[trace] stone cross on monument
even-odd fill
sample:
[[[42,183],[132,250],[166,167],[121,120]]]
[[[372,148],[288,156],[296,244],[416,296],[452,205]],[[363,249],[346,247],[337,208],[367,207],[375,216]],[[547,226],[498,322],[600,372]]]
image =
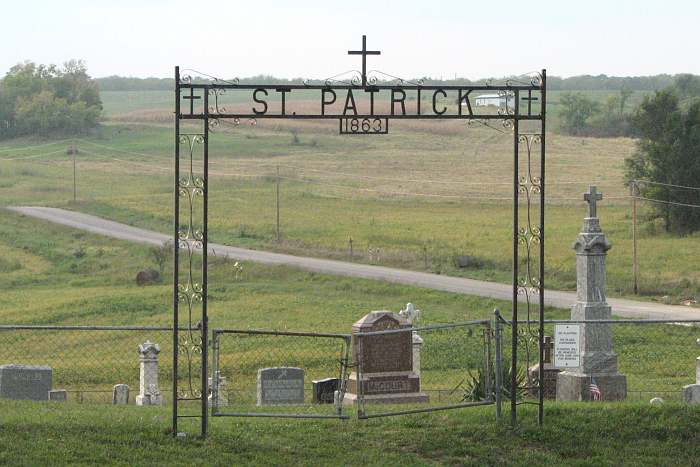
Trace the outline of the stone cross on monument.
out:
[[[583,195],[584,199],[589,205],[589,218],[597,218],[597,201],[601,201],[603,198],[602,193],[597,192],[597,186],[589,186],[589,192]]]
[[[580,324],[580,366],[559,373],[557,377],[557,400],[591,400],[590,385],[593,378],[601,391],[603,400],[620,400],[626,398],[626,377],[618,373],[617,356],[613,350],[613,335],[611,325],[607,323],[596,324],[587,322]],[[590,186],[588,193],[583,194],[583,199],[589,203],[589,216],[584,218],[582,230],[573,245],[576,255],[577,291],[577,300],[571,310],[571,319],[578,321],[611,320],[611,309],[606,300],[606,281],[605,258],[611,246],[601,228],[597,213],[596,204],[603,198],[594,185]]]

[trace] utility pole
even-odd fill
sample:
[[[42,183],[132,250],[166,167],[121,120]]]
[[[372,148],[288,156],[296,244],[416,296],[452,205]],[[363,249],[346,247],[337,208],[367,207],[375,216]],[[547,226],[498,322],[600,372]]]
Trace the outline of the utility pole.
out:
[[[276,238],[277,242],[280,242],[280,200],[279,196],[280,192],[280,178],[279,165],[277,165],[276,189]]]
[[[77,146],[74,139],[71,149],[73,166],[73,202],[75,203],[77,199],[76,175],[76,160]]]
[[[638,274],[637,251],[637,238],[636,234],[637,226],[637,203],[638,189],[636,180],[632,180],[630,187],[632,200],[632,243],[633,241],[632,250],[633,262],[632,266],[633,272],[633,291],[635,295],[638,294]]]

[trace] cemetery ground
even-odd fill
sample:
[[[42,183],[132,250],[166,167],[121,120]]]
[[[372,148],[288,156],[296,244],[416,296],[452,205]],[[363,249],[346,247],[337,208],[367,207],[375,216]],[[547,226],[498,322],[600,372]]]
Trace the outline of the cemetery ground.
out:
[[[336,136],[337,127],[312,123],[291,126],[261,121],[254,127],[245,124],[235,128],[222,127],[211,139],[210,239],[215,242],[251,248],[377,264],[508,283],[511,275],[510,250],[502,246],[511,242],[510,170],[512,166],[510,138],[487,128],[467,128],[455,122],[397,127],[395,135],[361,139]],[[105,124],[98,133],[78,142],[77,171],[77,202],[72,202],[72,160],[63,150],[70,140],[35,149],[12,149],[47,141],[16,140],[3,144],[1,157],[15,160],[0,161],[0,194],[5,205],[41,205],[67,208],[167,233],[172,223],[172,133],[168,123]],[[546,277],[548,289],[574,290],[575,274],[570,244],[579,229],[584,207],[579,195],[593,182],[604,192],[602,223],[615,248],[608,259],[609,296],[632,296],[631,204],[623,178],[623,161],[635,148],[631,139],[570,138],[554,134],[549,137]],[[638,238],[641,298],[680,301],[697,298],[699,290],[697,235],[680,237],[664,234],[659,223],[645,219],[646,206],[640,202]],[[280,172],[280,241],[276,235],[276,193],[278,165]],[[469,256],[467,268],[455,267],[455,256]]]
[[[333,134],[338,128],[321,125],[276,126],[264,122],[223,130],[212,137],[210,239],[222,243],[510,282],[510,169],[510,139],[492,130],[451,125],[397,128],[396,134],[383,139],[346,140]],[[495,423],[493,406],[377,420],[319,421],[213,419],[210,440],[175,441],[167,435],[171,413],[167,399],[164,408],[116,407],[107,404],[45,403],[0,400],[0,461],[32,464],[52,462],[104,462],[288,464],[312,459],[320,464],[431,464],[555,463],[656,465],[665,463],[692,464],[698,456],[698,409],[669,400],[663,406],[650,406],[642,393],[641,402],[582,404],[546,403],[544,428],[537,427],[534,407],[520,406],[521,428],[514,432]],[[1,323],[76,325],[171,325],[170,262],[164,264],[162,283],[141,288],[134,283],[137,271],[156,266],[149,248],[73,230],[0,210],[0,276],[6,286],[0,306]],[[72,163],[64,148],[70,141],[33,149],[10,149],[48,141],[15,140],[2,146],[0,169],[0,194],[5,205],[31,204],[64,207],[163,232],[171,232],[172,130],[160,116],[150,123],[106,123],[99,133],[77,143],[78,202],[72,202]],[[237,279],[233,262],[213,256],[210,265],[210,327],[349,332],[351,324],[371,309],[397,310],[411,300],[424,311],[422,324],[491,318],[494,307],[509,311],[510,303],[405,286],[246,263]],[[609,196],[600,211],[604,230],[615,246],[608,258],[609,295],[630,294],[629,202],[622,179],[622,159],[633,150],[633,141],[553,137],[548,140],[551,205],[547,206],[547,286],[572,290],[575,286],[574,254],[571,247],[585,210],[579,196],[593,181]],[[109,390],[115,382],[115,370],[136,359],[135,345],[123,335],[24,333],[23,346],[13,346],[22,333],[0,332],[12,358],[39,363],[51,354],[57,388],[76,380],[89,389]],[[680,325],[616,326],[615,347],[632,395],[646,387],[677,392],[692,380],[697,349],[694,330]],[[698,296],[697,236],[678,238],[658,234],[654,223],[645,223],[640,243],[643,290],[649,298]],[[275,239],[276,166],[281,165],[282,240]],[[472,265],[460,270],[453,265],[454,255],[471,255]],[[568,318],[568,310],[546,309],[547,318]],[[169,355],[170,333],[162,335],[164,355]],[[169,374],[169,358],[162,359],[161,372]],[[351,259],[348,238],[356,242]],[[170,381],[161,378],[161,388],[169,388]]]
[[[493,407],[477,408],[365,421],[352,420],[342,421],[215,419],[208,440],[175,440],[166,433],[170,415],[169,408],[69,405],[59,408],[38,402],[0,401],[0,463],[30,465],[62,464],[177,465],[439,465],[636,465],[693,465],[700,454],[700,438],[696,428],[700,420],[700,411],[688,406],[670,404],[659,407],[630,403],[622,404],[602,403],[595,409],[584,403],[550,404],[546,426],[537,427],[535,407],[521,408],[521,427],[515,431],[494,421]]]
[[[171,322],[170,264],[166,265],[162,284],[137,287],[134,278],[138,271],[153,264],[148,247],[111,239],[28,218],[11,212],[0,211],[0,236],[5,244],[1,276],[6,288],[0,308],[2,324],[170,326]],[[210,264],[209,312],[211,328],[266,329],[347,333],[355,321],[371,310],[387,309],[396,311],[410,300],[425,311],[421,324],[452,323],[476,319],[492,319],[494,308],[499,307],[507,315],[511,305],[507,302],[368,280],[318,274],[287,268],[245,263],[240,278],[236,280],[234,261],[213,257]],[[7,348],[3,358],[34,364],[45,364],[48,354],[55,372],[55,387],[80,383],[81,389],[110,391],[118,375],[131,375],[124,355],[132,352],[136,363],[136,345],[146,339],[159,340],[165,356],[171,343],[170,333],[117,333],[101,332],[89,333],[12,331],[0,333],[1,345]],[[680,388],[693,380],[696,332],[692,328],[669,325],[636,326],[622,325],[615,328],[615,348],[619,355],[621,370],[628,376],[630,399],[646,399],[657,393],[670,400],[680,398]],[[251,362],[264,354],[266,341],[261,339],[251,343],[244,356]],[[567,319],[569,311],[547,308],[547,319]],[[314,347],[291,348],[303,356],[316,357]],[[169,374],[171,361],[165,357],[161,362],[163,374]],[[504,350],[507,359],[509,338],[506,331]]]

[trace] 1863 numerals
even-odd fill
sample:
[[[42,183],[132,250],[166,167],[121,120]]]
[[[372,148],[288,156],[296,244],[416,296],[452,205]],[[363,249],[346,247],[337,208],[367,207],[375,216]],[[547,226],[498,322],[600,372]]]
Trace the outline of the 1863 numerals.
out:
[[[346,118],[339,120],[339,130],[340,134],[388,134],[388,119],[374,118]]]

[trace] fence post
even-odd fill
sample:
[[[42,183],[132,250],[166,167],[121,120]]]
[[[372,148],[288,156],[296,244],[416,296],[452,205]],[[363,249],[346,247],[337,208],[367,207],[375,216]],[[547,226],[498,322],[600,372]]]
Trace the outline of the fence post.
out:
[[[633,291],[636,296],[638,293],[638,274],[637,251],[637,202],[637,198],[639,191],[636,180],[633,180],[630,185],[632,201],[632,251],[632,257],[633,263],[632,267],[633,271]]]
[[[501,344],[501,318],[499,309],[494,309],[495,333],[495,394],[496,414],[497,420],[501,421],[501,407],[502,383],[501,351],[502,353]]]
[[[485,399],[492,401],[494,400],[494,395],[492,385],[492,380],[491,375],[492,371],[491,348],[492,329],[491,322],[487,321],[485,325],[484,334],[485,356]]]
[[[213,329],[212,334],[212,339],[211,343],[212,349],[212,374],[210,387],[211,389],[211,394],[209,397],[212,416],[217,414],[219,407],[219,381],[220,377],[219,364],[219,335],[217,331]]]

